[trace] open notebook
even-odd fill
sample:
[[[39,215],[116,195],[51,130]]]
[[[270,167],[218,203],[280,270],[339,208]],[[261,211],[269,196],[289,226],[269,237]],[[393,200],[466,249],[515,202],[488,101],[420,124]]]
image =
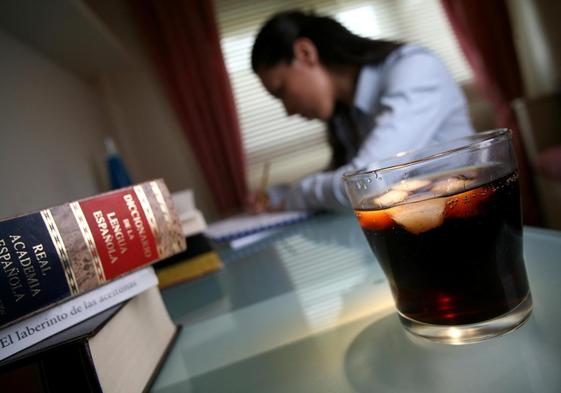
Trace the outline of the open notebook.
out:
[[[291,224],[305,220],[312,216],[313,212],[297,211],[290,211],[286,212],[282,212],[255,214],[256,215],[248,214],[239,215],[210,224],[205,232],[208,238],[215,242],[228,242],[242,239],[250,236],[257,238],[256,234],[263,233]]]

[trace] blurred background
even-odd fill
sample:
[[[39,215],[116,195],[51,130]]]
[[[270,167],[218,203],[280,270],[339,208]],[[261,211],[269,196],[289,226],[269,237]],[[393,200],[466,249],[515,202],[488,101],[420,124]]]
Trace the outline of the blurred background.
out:
[[[104,139],[112,138],[134,182],[163,177],[171,191],[194,189],[197,206],[209,222],[241,209],[247,191],[257,189],[265,162],[271,162],[270,184],[293,181],[326,166],[330,154],[322,123],[286,117],[282,105],[267,94],[250,68],[250,52],[257,30],[270,15],[281,10],[296,8],[333,16],[353,32],[372,38],[386,38],[425,45],[440,55],[466,93],[474,126],[479,131],[501,126],[514,128],[525,189],[526,224],[561,228],[561,180],[555,177],[561,167],[561,155],[554,152],[561,144],[561,37],[556,26],[561,17],[561,4],[544,0],[501,0],[464,2],[445,0],[312,0],[308,1],[238,0],[0,0],[0,211],[0,217],[5,218],[109,190]]]

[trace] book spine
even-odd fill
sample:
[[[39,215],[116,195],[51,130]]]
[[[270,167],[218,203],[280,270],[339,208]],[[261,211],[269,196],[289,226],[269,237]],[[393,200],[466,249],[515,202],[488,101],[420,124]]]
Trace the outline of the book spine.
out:
[[[22,216],[0,222],[0,327],[4,326],[45,308],[98,287],[122,275],[182,251],[186,248],[184,237],[168,191],[162,180],[155,180]]]
[[[158,279],[153,269],[148,267],[115,280],[102,287],[73,298],[68,301],[51,308],[10,326],[0,330],[0,361],[5,359],[47,338],[52,336],[120,303],[131,298],[148,289],[158,285]]]
[[[183,260],[176,261],[173,265],[168,265],[161,267],[155,266],[156,273],[158,277],[159,285],[159,289],[165,289],[205,275],[219,270],[223,268],[223,265],[218,254],[214,251],[209,251],[199,255]]]

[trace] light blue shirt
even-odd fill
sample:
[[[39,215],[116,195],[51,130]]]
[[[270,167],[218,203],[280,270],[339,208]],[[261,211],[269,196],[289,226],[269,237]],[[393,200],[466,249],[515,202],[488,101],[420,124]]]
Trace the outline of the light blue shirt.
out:
[[[337,210],[348,208],[350,204],[345,193],[342,178],[342,173],[365,167],[372,163],[401,152],[465,136],[474,133],[469,117],[465,98],[461,90],[441,60],[428,50],[414,45],[404,45],[389,55],[383,63],[375,66],[364,66],[359,75],[353,106],[350,115],[357,128],[355,132],[358,136],[352,137],[347,125],[340,119],[334,118],[334,131],[344,146],[348,164],[335,170],[313,174],[289,186],[272,187],[269,191],[272,203],[283,199],[288,210],[307,209],[324,209]]]

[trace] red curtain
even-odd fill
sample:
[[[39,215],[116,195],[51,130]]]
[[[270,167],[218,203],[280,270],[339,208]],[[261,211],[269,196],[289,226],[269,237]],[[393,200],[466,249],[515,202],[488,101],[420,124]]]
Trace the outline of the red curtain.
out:
[[[212,1],[206,0],[185,0],[171,1],[149,0],[131,0],[130,4],[137,16],[138,21],[168,94],[184,132],[195,154],[212,194],[219,213],[226,214],[240,210],[246,199],[247,189],[245,175],[244,156],[238,119],[232,92],[221,50],[218,31]]]
[[[541,220],[532,180],[532,175],[523,146],[519,129],[511,104],[514,99],[523,95],[523,87],[519,65],[517,60],[507,6],[504,0],[441,0],[454,32],[467,59],[475,75],[476,82],[494,106],[496,127],[507,127],[512,129],[514,142],[518,161],[524,213],[524,223],[532,225],[539,225]]]

